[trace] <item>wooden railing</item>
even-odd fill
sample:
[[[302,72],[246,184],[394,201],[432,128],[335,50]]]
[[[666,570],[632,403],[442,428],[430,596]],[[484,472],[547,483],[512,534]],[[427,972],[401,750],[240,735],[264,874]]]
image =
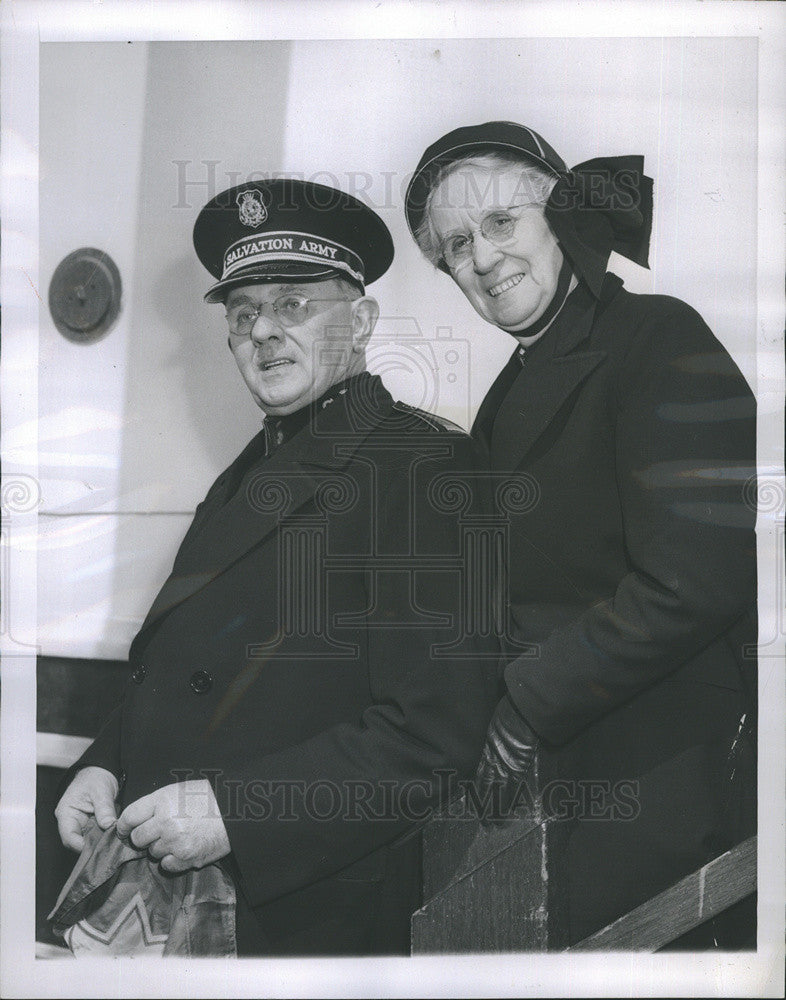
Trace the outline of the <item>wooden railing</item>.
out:
[[[755,835],[714,859],[676,884],[594,934],[568,949],[574,951],[659,950],[700,924],[716,916],[756,891],[757,841]]]
[[[564,860],[568,823],[533,812],[504,828],[484,828],[474,819],[436,818],[424,829],[424,904],[412,917],[412,954],[550,951],[657,951],[756,891],[756,836],[741,843],[593,935],[569,947],[566,874]]]

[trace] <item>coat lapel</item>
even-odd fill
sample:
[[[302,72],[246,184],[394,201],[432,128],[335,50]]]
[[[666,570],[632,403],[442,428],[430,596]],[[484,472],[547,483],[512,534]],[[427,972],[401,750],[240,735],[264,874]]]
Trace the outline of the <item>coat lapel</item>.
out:
[[[483,444],[486,449],[490,448],[493,428],[497,413],[505,397],[522,369],[518,347],[511,356],[490,387],[481,403],[474,420],[471,431],[471,435]]]
[[[225,482],[232,479],[231,470],[238,467],[254,444],[254,439],[228,470],[223,488],[218,488],[199,530],[187,546],[179,551],[172,573],[157,596],[135,641],[162,616],[204,587],[278,529],[280,521],[308,502],[329,476],[345,467],[370,431],[391,411],[392,399],[376,377],[362,377],[364,388],[372,381],[371,391],[363,392],[360,419],[349,394],[336,400],[322,413],[268,458],[255,463],[242,478],[234,495],[220,507],[217,501],[226,497]]]
[[[568,357],[553,357],[538,365],[534,364],[522,371],[499,409],[493,428],[491,444],[491,459],[494,470],[510,470],[516,468],[551,422],[565,401],[607,354],[601,351],[577,352]]]
[[[265,432],[263,428],[249,443],[232,463],[216,480],[200,504],[177,553],[176,566],[200,532],[205,523],[209,521],[212,515],[222,507],[226,500],[234,491],[242,478],[242,470],[248,465],[254,456],[262,456],[265,452]]]
[[[581,284],[568,300],[553,327],[527,358],[493,419],[490,446],[492,468],[499,471],[516,468],[550,424],[565,401],[606,356],[606,352],[577,349],[589,336],[598,303]],[[477,425],[483,419],[488,423],[492,415],[484,412],[485,400],[478,413]],[[492,396],[493,385],[486,399]]]

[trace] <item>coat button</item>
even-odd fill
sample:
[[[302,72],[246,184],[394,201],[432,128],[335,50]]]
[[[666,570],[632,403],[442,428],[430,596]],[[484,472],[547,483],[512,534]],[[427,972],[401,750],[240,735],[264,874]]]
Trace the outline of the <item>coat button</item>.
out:
[[[146,667],[141,664],[136,667],[131,676],[132,681],[137,684],[142,684],[145,678],[146,674]]]
[[[127,779],[127,775],[125,769],[121,769],[117,776],[118,780],[118,790],[122,791],[125,785]]]
[[[202,670],[198,670],[192,674],[190,681],[190,685],[195,694],[205,694],[212,688],[213,680],[209,672]]]

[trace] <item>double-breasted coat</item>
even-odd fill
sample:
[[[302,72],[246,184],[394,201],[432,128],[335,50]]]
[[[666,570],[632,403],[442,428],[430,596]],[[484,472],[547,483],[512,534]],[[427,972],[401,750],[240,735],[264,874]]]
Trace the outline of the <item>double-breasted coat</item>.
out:
[[[240,954],[406,952],[410,912],[417,907],[420,877],[417,838],[409,836],[453,779],[472,776],[498,692],[495,639],[462,635],[461,510],[441,493],[476,468],[476,448],[467,434],[392,400],[378,377],[364,373],[314,415],[309,424],[265,458],[257,438],[216,481],[199,507],[168,577],[130,649],[130,680],[122,703],[77,766],[102,765],[122,778],[120,807],[177,779],[207,777],[213,782],[232,850],[228,860],[239,890],[238,933]]]
[[[543,742],[541,757],[546,808],[572,822],[568,846],[572,941],[579,940],[674,882],[755,829],[755,740],[748,735],[756,707],[755,402],[738,368],[695,311],[675,298],[627,293],[618,277],[607,274],[599,301],[581,283],[544,336],[522,355],[516,351],[481,405],[472,433],[487,445],[494,471],[527,473],[539,501],[511,519],[509,564],[512,635],[533,646],[526,655],[509,654],[504,680],[518,708]]]

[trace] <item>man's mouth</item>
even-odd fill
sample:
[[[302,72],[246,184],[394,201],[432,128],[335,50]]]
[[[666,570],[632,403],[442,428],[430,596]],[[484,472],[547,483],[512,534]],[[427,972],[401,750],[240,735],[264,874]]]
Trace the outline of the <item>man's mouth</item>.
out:
[[[259,365],[260,370],[265,371],[265,372],[274,370],[295,363],[290,359],[275,359],[270,361],[262,362]]]
[[[515,286],[523,280],[524,274],[522,273],[518,273],[493,286],[487,290],[490,296],[495,297]]]

